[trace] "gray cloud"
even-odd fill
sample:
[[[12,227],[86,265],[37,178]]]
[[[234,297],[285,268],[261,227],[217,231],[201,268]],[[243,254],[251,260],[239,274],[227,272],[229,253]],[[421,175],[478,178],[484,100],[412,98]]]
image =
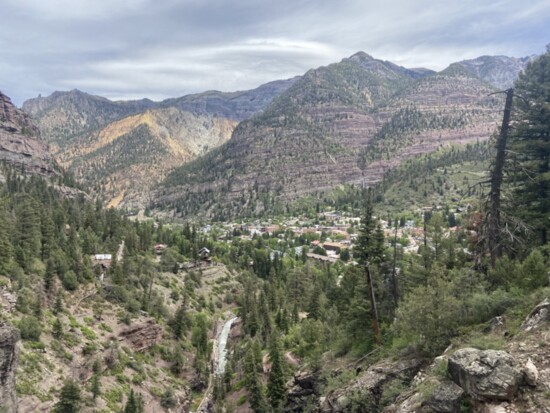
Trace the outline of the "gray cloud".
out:
[[[48,94],[55,90],[77,88],[116,99],[147,97],[159,99],[212,89],[228,91],[252,88],[268,81],[301,74],[310,68],[331,63],[360,50],[405,66],[441,69],[452,62],[485,54],[500,54],[519,56],[541,53],[550,38],[550,3],[546,0],[446,0],[350,0],[346,1],[322,0],[240,0],[0,0],[1,19],[0,32],[0,88],[18,103],[39,93]]]

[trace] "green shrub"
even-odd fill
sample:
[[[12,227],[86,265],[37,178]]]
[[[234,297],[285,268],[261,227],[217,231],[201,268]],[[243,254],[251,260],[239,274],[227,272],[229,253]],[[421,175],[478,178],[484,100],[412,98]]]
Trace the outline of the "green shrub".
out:
[[[64,275],[62,279],[62,283],[65,289],[69,291],[74,291],[78,287],[79,283],[75,273],[73,271],[69,271],[64,274]]]
[[[22,339],[26,340],[39,341],[40,336],[42,331],[41,326],[39,321],[36,317],[32,316],[25,316],[20,320],[18,325]]]
[[[166,408],[170,408],[174,407],[177,403],[177,401],[174,392],[172,388],[166,388],[161,397],[160,403],[162,407]]]
[[[97,337],[94,331],[92,330],[88,327],[84,326],[80,326],[80,329],[83,335],[89,340],[95,340]]]

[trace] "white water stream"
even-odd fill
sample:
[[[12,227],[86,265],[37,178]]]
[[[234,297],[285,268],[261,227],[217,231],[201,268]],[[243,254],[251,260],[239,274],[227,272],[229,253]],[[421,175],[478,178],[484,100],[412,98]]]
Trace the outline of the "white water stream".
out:
[[[232,325],[238,317],[235,317],[227,321],[226,321],[219,336],[217,341],[216,352],[216,364],[215,373],[219,376],[224,374],[225,368],[227,360],[227,342],[230,330]]]

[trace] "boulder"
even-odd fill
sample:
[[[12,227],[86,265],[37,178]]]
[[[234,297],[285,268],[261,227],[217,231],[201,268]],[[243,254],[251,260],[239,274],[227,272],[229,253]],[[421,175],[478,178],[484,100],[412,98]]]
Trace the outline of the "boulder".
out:
[[[423,403],[437,413],[460,413],[461,401],[464,395],[464,390],[452,381],[442,381],[435,389],[428,399]]]
[[[531,386],[535,387],[537,384],[539,374],[537,368],[534,364],[530,358],[529,358],[523,368],[523,372],[525,383]]]
[[[469,395],[474,399],[482,401],[500,400],[507,401],[511,400],[517,392],[518,388],[523,376],[522,372],[517,368],[515,359],[509,354],[503,351],[489,350],[482,350],[471,348],[465,348],[457,351],[449,358],[448,366],[448,370],[453,381],[457,384]]]
[[[531,312],[524,321],[520,327],[525,331],[529,331],[537,329],[550,320],[550,301],[547,297],[546,299],[537,305]]]

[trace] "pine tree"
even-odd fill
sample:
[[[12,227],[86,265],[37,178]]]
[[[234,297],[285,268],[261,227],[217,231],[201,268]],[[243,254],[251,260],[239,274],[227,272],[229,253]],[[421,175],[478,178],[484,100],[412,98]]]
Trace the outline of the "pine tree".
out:
[[[58,340],[62,338],[64,333],[63,330],[63,325],[60,319],[58,318],[55,319],[52,329],[52,336],[56,339]]]
[[[249,346],[244,361],[246,384],[249,394],[249,399],[252,410],[256,413],[267,413],[268,409],[264,394],[264,389],[259,376],[258,370],[262,364],[258,364],[254,353],[253,346]]]
[[[131,389],[124,411],[124,413],[142,413],[143,411],[143,401],[140,394],[139,393],[136,395],[133,390],[134,389]]]
[[[364,267],[367,284],[369,292],[369,298],[371,310],[371,316],[375,341],[379,344],[381,344],[378,320],[378,315],[372,278],[371,267],[371,263],[381,263],[383,259],[383,248],[380,244],[380,236],[376,234],[376,224],[374,216],[374,211],[372,199],[372,194],[370,189],[364,193],[364,210],[361,219],[361,224],[357,247],[358,256],[357,259]]]
[[[270,347],[269,357],[272,364],[268,379],[267,392],[271,406],[274,412],[281,412],[286,397],[285,382],[282,357],[277,339],[274,334]]]
[[[11,236],[11,226],[9,223],[9,216],[7,210],[7,205],[3,201],[0,205],[0,274],[7,275],[10,268],[10,263],[13,257],[14,251],[10,238]]]
[[[172,329],[174,336],[178,339],[182,338],[184,334],[187,329],[188,323],[187,315],[186,314],[186,310],[183,303],[177,310],[172,319],[171,319],[169,324]]]
[[[93,396],[93,400],[97,400],[96,399],[101,393],[101,385],[100,376],[97,372],[92,376],[91,383],[91,391]]]
[[[61,291],[59,291],[56,296],[56,298],[53,309],[53,313],[56,315],[62,312],[63,312],[64,307],[63,304],[63,299]]]
[[[60,399],[54,408],[54,413],[78,413],[80,410],[81,397],[81,393],[80,388],[76,382],[72,380],[67,380],[64,384],[60,392]]]
[[[47,211],[42,210],[41,219],[41,259],[44,260],[48,259],[50,257],[55,244],[55,231],[56,233],[55,225],[53,221]]]
[[[46,291],[46,292],[50,292],[52,288],[54,282],[55,274],[55,264],[54,260],[51,258],[47,260],[46,265],[46,269],[44,277],[44,287]]]
[[[22,194],[17,198],[16,217],[17,215],[15,234],[14,234],[17,241],[18,248],[18,252],[16,256],[20,264],[23,268],[28,269],[32,259],[39,256],[41,247],[40,215],[39,214],[40,209],[36,201],[30,196],[26,194]]]
[[[513,163],[512,167],[515,172],[510,183],[514,191],[513,215],[518,215],[530,225],[538,235],[538,244],[545,245],[548,241],[548,232],[550,228],[550,162],[550,46],[547,46],[547,52],[531,63],[519,77],[515,85],[515,93],[517,97],[514,103],[514,122],[509,146]]]

